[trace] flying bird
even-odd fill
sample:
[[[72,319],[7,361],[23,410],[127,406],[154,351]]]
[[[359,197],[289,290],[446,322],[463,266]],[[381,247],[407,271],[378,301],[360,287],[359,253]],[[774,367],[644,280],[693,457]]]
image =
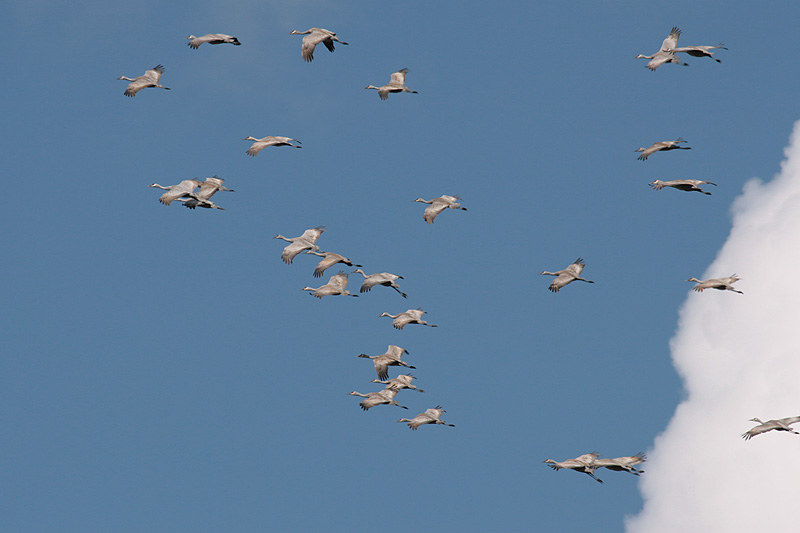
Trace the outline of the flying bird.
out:
[[[333,41],[338,42],[343,45],[348,45],[349,43],[339,40],[335,33],[323,28],[311,28],[303,32],[295,30],[290,31],[290,35],[305,35],[302,40],[302,46],[301,55],[303,60],[307,62],[313,61],[313,56],[316,45],[323,43],[330,52],[334,52],[335,49]]]
[[[753,437],[772,430],[784,431],[796,434],[800,434],[789,426],[800,421],[800,416],[795,416],[774,420],[770,420],[763,422],[757,417],[749,420],[760,424],[742,435],[742,436],[746,441]]]
[[[602,484],[604,482],[593,474],[597,468],[593,465],[599,456],[597,453],[591,453],[589,454],[585,454],[577,458],[558,462],[551,459],[548,459],[543,462],[548,464],[553,470],[570,469],[587,474],[588,475],[597,481]]]
[[[407,410],[408,408],[399,404],[394,398],[399,391],[387,388],[377,392],[371,392],[364,394],[354,391],[347,394],[366,398],[360,402],[362,410],[366,411],[375,406],[380,405],[394,405]]]
[[[396,315],[392,315],[384,312],[378,317],[388,317],[393,318],[393,325],[396,329],[401,330],[408,324],[418,324],[433,327],[438,327],[437,325],[433,325],[428,323],[421,318],[425,312],[420,308],[416,309],[411,309]]]
[[[214,45],[228,43],[237,46],[241,45],[241,44],[236,37],[224,34],[207,34],[203,36],[199,37],[192,35],[186,38],[189,40],[188,46],[195,50],[199,48],[201,44],[208,43]]]
[[[658,151],[667,151],[679,149],[686,150],[692,149],[688,147],[679,146],[679,143],[683,143],[687,142],[681,137],[680,137],[674,141],[665,141],[653,143],[650,147],[646,148],[641,147],[635,150],[635,152],[643,152],[637,159],[643,161],[648,159],[648,157]]]
[[[313,273],[313,277],[321,277],[325,270],[336,264],[341,263],[351,267],[356,266],[361,267],[362,265],[355,264],[350,260],[339,254],[331,252],[317,252],[311,250],[304,252],[307,254],[312,254],[323,258],[318,264]]]
[[[615,471],[625,471],[637,476],[645,471],[635,468],[635,466],[646,461],[646,455],[641,452],[633,456],[630,456],[614,458],[596,459],[593,464],[594,468],[599,468],[603,467]]]
[[[550,284],[549,289],[550,291],[555,293],[568,284],[576,280],[583,281],[589,283],[594,283],[594,281],[583,279],[580,275],[585,265],[584,261],[579,257],[575,262],[568,266],[566,269],[554,272],[542,271],[539,275],[549,275],[556,276],[556,279]]]
[[[414,202],[419,202],[431,205],[425,209],[423,217],[428,224],[432,224],[437,216],[439,214],[447,208],[466,211],[467,209],[461,206],[458,202],[461,198],[457,196],[442,195],[429,201],[421,198],[414,199]]]
[[[409,427],[413,430],[417,430],[419,426],[426,424],[446,425],[451,427],[455,427],[455,424],[450,424],[440,418],[445,411],[441,406],[437,406],[434,408],[426,409],[426,411],[417,415],[413,419],[402,418],[396,421],[399,422],[407,422]]]
[[[732,287],[732,284],[741,279],[737,277],[737,273],[732,276],[724,278],[714,278],[703,281],[693,277],[688,279],[689,282],[697,282],[698,284],[691,289],[698,292],[702,292],[707,289],[727,290],[742,294],[743,292]]]
[[[370,291],[372,287],[378,285],[387,286],[392,288],[405,298],[407,298],[407,294],[401,291],[399,287],[395,282],[396,279],[405,279],[401,276],[385,272],[368,275],[361,269],[357,269],[352,272],[355,273],[361,273],[365,279],[361,286],[360,291],[362,293]]]
[[[655,190],[660,190],[665,187],[672,187],[682,191],[690,192],[692,191],[696,191],[706,195],[711,195],[711,193],[703,190],[698,186],[703,184],[716,185],[715,183],[709,181],[690,179],[684,179],[682,180],[676,180],[666,181],[656,180],[648,184]]]
[[[243,139],[244,140],[254,141],[253,145],[246,151],[247,154],[254,157],[263,149],[270,146],[291,146],[297,148],[301,148],[303,147],[291,143],[293,141],[302,144],[301,141],[287,137],[277,136],[267,136],[259,139],[249,136]]]
[[[199,187],[204,183],[196,179],[190,179],[188,180],[184,180],[175,185],[165,186],[155,183],[148,186],[151,187],[158,188],[168,191],[159,197],[159,202],[166,205],[170,205],[172,201],[184,197],[189,198],[194,190]]]
[[[372,360],[379,380],[388,380],[388,366],[401,366],[413,369],[417,368],[412,366],[401,360],[403,354],[408,354],[409,352],[403,348],[395,345],[389,345],[386,353],[374,356],[364,354],[360,354],[355,357],[364,358],[368,358]]]
[[[659,51],[649,56],[641,54],[637,55],[636,58],[644,58],[652,60],[646,66],[649,70],[655,71],[660,66],[666,63],[673,63],[688,66],[688,64],[678,59],[673,51],[676,47],[681,31],[678,27],[673,27],[669,35],[663,42]]]
[[[385,384],[387,389],[393,389],[397,390],[406,389],[411,389],[420,392],[425,392],[422,390],[411,384],[415,377],[411,375],[398,375],[397,377],[390,380],[384,380],[374,379],[370,382]]]
[[[387,100],[389,93],[407,92],[417,94],[419,91],[411,90],[405,86],[405,76],[409,71],[406,67],[400,70],[391,74],[390,82],[386,85],[379,87],[371,85],[366,86],[365,89],[374,89],[378,90],[378,93],[381,100]]]
[[[214,175],[201,183],[200,190],[195,193],[191,193],[190,198],[179,198],[178,200],[183,202],[185,207],[192,209],[199,207],[204,208],[214,208],[224,210],[224,208],[216,205],[210,199],[216,192],[221,191],[236,192],[228,188],[223,185],[223,180]]]
[[[300,253],[307,250],[319,250],[319,248],[315,243],[321,235],[326,229],[323,225],[314,228],[308,229],[299,237],[287,238],[279,234],[273,238],[280,239],[291,243],[284,248],[281,258],[286,264],[291,264],[296,256]]]
[[[167,90],[171,88],[162,86],[159,82],[164,69],[163,65],[159,64],[153,68],[146,71],[144,75],[132,79],[125,76],[120,76],[117,80],[125,80],[130,82],[124,93],[127,97],[133,97],[141,90],[148,87],[152,87],[161,88]]]
[[[328,283],[318,288],[314,288],[307,286],[301,289],[305,291],[312,291],[310,294],[315,297],[320,299],[324,296],[328,296],[343,295],[347,296],[358,297],[358,295],[352,294],[346,289],[348,282],[348,273],[340,272],[331,277]]]
[[[719,45],[713,46],[691,46],[674,48],[670,51],[673,53],[686,53],[691,56],[696,57],[708,57],[721,64],[721,60],[715,58],[710,50],[715,49],[727,49],[721,42]]]

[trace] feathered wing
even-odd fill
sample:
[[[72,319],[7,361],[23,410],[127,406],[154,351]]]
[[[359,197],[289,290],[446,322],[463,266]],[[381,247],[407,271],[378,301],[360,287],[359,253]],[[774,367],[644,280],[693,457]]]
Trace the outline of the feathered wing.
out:
[[[677,47],[678,40],[682,32],[678,27],[673,27],[669,35],[663,42],[661,47],[661,51],[664,52],[672,51],[673,49]]]
[[[348,274],[341,272],[332,276],[329,281],[327,285],[339,292],[343,292],[348,284]]]
[[[445,203],[440,201],[435,201],[425,209],[423,217],[428,224],[432,224],[437,216],[449,206]]]
[[[408,71],[407,67],[391,74],[389,85],[390,85],[402,88],[405,84],[405,76]]]
[[[305,230],[303,234],[299,237],[308,241],[313,244],[315,244],[317,240],[326,229],[324,226],[320,226]]]
[[[294,258],[299,254],[304,251],[311,248],[311,246],[308,242],[298,241],[293,242],[286,246],[283,251],[281,257],[284,262],[288,264],[292,263]]]

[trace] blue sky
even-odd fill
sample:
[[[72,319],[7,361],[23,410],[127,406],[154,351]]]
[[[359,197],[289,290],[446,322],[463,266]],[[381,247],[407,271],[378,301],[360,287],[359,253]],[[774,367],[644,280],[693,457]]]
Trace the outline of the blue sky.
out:
[[[643,506],[633,475],[603,471],[604,486],[573,472],[553,472],[540,461],[573,457],[595,450],[610,458],[649,450],[684,394],[668,352],[690,276],[701,276],[730,232],[730,206],[748,179],[776,174],[797,112],[796,23],[800,7],[790,3],[674,2],[670,6],[624,2],[574,2],[520,7],[518,2],[175,2],[144,1],[125,5],[10,2],[0,8],[7,25],[3,96],[5,204],[2,404],[5,494],[0,507],[8,531],[258,531],[469,530],[616,531]],[[328,228],[317,244],[363,264],[366,271],[400,273],[408,301],[384,287],[358,298],[312,298],[299,289],[312,284],[317,257],[302,256],[285,266],[276,234],[295,236],[319,224]],[[378,390],[371,365],[356,354],[382,354],[390,343],[405,347],[423,394],[403,390],[397,398],[409,411],[383,405],[364,413],[346,392]],[[226,211],[164,207],[149,185],[217,174],[235,191],[214,198]],[[726,43],[721,63],[695,58],[651,72],[634,55],[654,53],[673,25],[682,27],[681,45]],[[311,65],[300,60],[300,38],[289,31],[328,27],[349,43],[332,54],[319,47]],[[579,256],[595,285],[572,284],[554,296],[539,271],[562,269]],[[415,198],[459,193],[468,212],[447,211],[427,226]],[[134,77],[161,62],[168,91],[147,89],[128,99],[120,75]],[[414,433],[394,420],[442,404],[455,428],[424,426]],[[301,140],[304,149],[268,148],[252,159],[245,154],[248,136],[284,135]],[[656,179],[711,179],[713,196],[647,188]],[[421,306],[438,329],[411,326],[396,332],[380,312],[395,313]],[[391,95],[385,103],[363,86],[383,84],[403,66],[414,94]],[[642,163],[633,149],[683,135],[693,150],[656,154]],[[244,45],[187,47],[185,36],[220,32],[237,36]]]

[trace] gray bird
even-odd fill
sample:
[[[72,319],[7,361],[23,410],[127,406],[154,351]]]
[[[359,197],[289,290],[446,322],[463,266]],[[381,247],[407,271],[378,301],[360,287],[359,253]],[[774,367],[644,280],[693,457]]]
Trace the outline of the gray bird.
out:
[[[426,411],[417,415],[413,419],[402,418],[396,421],[400,423],[406,422],[411,430],[417,430],[419,426],[426,424],[444,425],[452,427],[456,427],[454,424],[450,424],[440,418],[445,411],[441,406],[437,406],[433,408],[426,409]]]
[[[142,89],[150,87],[161,88],[167,90],[171,88],[160,85],[160,79],[165,69],[164,69],[163,65],[160,64],[148,70],[141,76],[132,79],[125,76],[120,76],[117,80],[125,80],[130,82],[124,93],[127,97],[133,97]]]
[[[387,100],[389,93],[407,92],[417,94],[419,91],[411,90],[405,86],[405,76],[409,71],[406,67],[400,70],[391,74],[390,82],[386,85],[379,87],[371,85],[366,86],[365,89],[373,89],[377,90],[381,100]]]
[[[333,41],[338,42],[343,45],[348,45],[349,43],[339,40],[335,32],[322,28],[311,28],[303,32],[295,30],[290,31],[290,35],[306,35],[302,40],[301,56],[304,61],[309,62],[313,61],[313,56],[316,45],[321,43],[325,45],[328,50],[332,53],[335,49]]]
[[[763,422],[757,417],[749,420],[760,424],[742,435],[742,436],[746,441],[753,437],[772,430],[789,432],[796,434],[800,434],[789,426],[800,421],[800,416],[795,416],[774,420],[770,420]]]

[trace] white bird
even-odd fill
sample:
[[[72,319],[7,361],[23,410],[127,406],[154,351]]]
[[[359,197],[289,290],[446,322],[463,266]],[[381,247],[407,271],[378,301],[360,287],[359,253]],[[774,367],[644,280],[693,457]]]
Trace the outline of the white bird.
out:
[[[393,318],[393,326],[397,329],[402,330],[406,324],[418,324],[433,327],[438,327],[437,325],[433,325],[428,323],[421,318],[425,312],[420,308],[416,309],[411,309],[396,315],[392,315],[384,312],[378,317],[388,317]]]
[[[305,291],[312,291],[310,294],[315,297],[320,299],[324,296],[328,296],[343,295],[347,296],[358,297],[358,295],[352,294],[346,289],[348,282],[348,273],[340,272],[331,277],[328,283],[318,288],[314,288],[307,286],[301,289]]]
[[[120,76],[117,80],[125,80],[130,82],[124,93],[127,97],[134,97],[136,93],[145,88],[150,87],[161,88],[167,90],[171,88],[162,86],[159,82],[164,69],[163,65],[159,64],[152,69],[146,71],[144,75],[132,79],[125,76]]]
[[[648,56],[640,54],[635,58],[644,58],[652,60],[645,66],[654,72],[661,64],[672,63],[688,66],[688,64],[677,58],[672,50],[676,48],[678,39],[682,32],[678,27],[673,27],[669,35],[662,43],[661,47],[657,53]]]
[[[366,398],[360,402],[362,410],[366,411],[375,406],[380,405],[394,405],[407,410],[408,408],[399,404],[394,398],[399,391],[387,388],[377,392],[371,392],[364,394],[354,391],[347,394]]]
[[[331,252],[317,252],[309,250],[304,253],[308,254],[312,254],[323,258],[318,264],[313,273],[313,277],[321,277],[325,270],[338,263],[342,263],[348,266],[356,266],[361,267],[362,265],[355,264],[347,258],[339,254]]]
[[[292,243],[284,248],[281,258],[286,264],[291,264],[296,256],[300,253],[307,250],[319,250],[319,248],[315,243],[321,235],[326,229],[323,225],[317,227],[305,230],[301,236],[292,238],[287,238],[279,234],[273,238],[282,240]]]
[[[680,180],[674,180],[666,181],[656,180],[648,184],[655,190],[660,190],[665,187],[672,187],[682,191],[690,192],[695,191],[702,193],[706,195],[711,195],[711,193],[703,190],[698,186],[703,184],[716,185],[715,183],[705,180],[685,179]]]
[[[214,45],[229,43],[238,46],[241,44],[236,37],[224,34],[207,34],[203,36],[199,37],[192,35],[186,38],[189,40],[188,46],[195,50],[199,48],[200,45],[207,43]]]
[[[583,281],[589,283],[594,283],[594,281],[583,279],[580,275],[585,265],[584,261],[579,257],[575,262],[568,266],[566,269],[554,272],[542,271],[539,275],[549,275],[556,276],[556,279],[550,284],[549,289],[550,291],[555,293],[557,292],[566,285],[576,280]]]
[[[409,427],[413,430],[417,430],[419,426],[426,424],[446,425],[451,427],[455,427],[455,424],[450,424],[440,418],[445,411],[441,406],[437,406],[434,408],[428,409],[424,412],[417,415],[412,419],[402,418],[396,421],[399,422],[407,422]]]
[[[585,454],[577,458],[558,462],[551,459],[548,459],[543,462],[548,464],[553,470],[570,469],[580,472],[585,473],[597,481],[602,484],[604,482],[594,475],[595,469],[594,463],[600,455],[596,453],[592,453],[588,454]]]
[[[395,390],[408,389],[416,390],[420,393],[425,391],[411,384],[415,377],[411,375],[398,375],[397,377],[390,380],[384,380],[374,379],[370,382],[386,384],[388,389],[397,389]]]
[[[437,215],[448,208],[459,210],[468,210],[457,203],[461,198],[457,196],[442,195],[441,197],[434,198],[430,201],[419,198],[415,199],[414,202],[419,202],[431,205],[425,209],[423,217],[428,224],[432,224]]]
[[[687,146],[688,147],[679,146],[679,143],[683,143],[687,142],[681,137],[680,137],[674,141],[662,141],[653,143],[650,147],[646,148],[641,147],[635,150],[635,152],[643,152],[637,159],[642,161],[647,160],[648,157],[658,151],[667,151],[679,149],[685,150],[689,150],[692,148]]]
[[[645,471],[635,468],[635,466],[646,461],[646,457],[645,454],[640,452],[634,456],[630,456],[614,458],[606,458],[596,459],[593,464],[594,468],[599,468],[603,467],[615,471],[625,471],[638,476]]]
[[[361,293],[368,292],[376,285],[380,285],[387,286],[392,288],[405,298],[407,298],[407,294],[401,291],[399,287],[395,282],[396,279],[405,279],[401,276],[385,272],[368,275],[361,269],[357,269],[352,272],[355,273],[361,273],[365,279],[361,286],[360,291]]]
[[[708,57],[721,64],[721,60],[715,58],[710,50],[715,49],[727,49],[721,42],[719,45],[713,46],[691,46],[674,48],[670,51],[673,53],[686,53],[691,56],[696,57]]]
[[[301,148],[303,147],[292,144],[292,141],[302,144],[301,141],[287,137],[277,136],[267,136],[259,139],[249,136],[243,139],[244,140],[254,141],[253,145],[246,151],[247,154],[254,157],[263,149],[270,146],[291,146],[297,148]]]
[[[349,43],[339,40],[335,33],[323,28],[311,28],[303,32],[295,30],[290,31],[290,35],[306,35],[302,40],[302,48],[301,53],[303,61],[310,62],[314,60],[313,56],[316,45],[321,43],[325,45],[330,52],[334,52],[335,48],[333,42],[334,41],[338,42],[343,45],[348,45]]]
[[[760,424],[742,435],[742,437],[746,440],[763,433],[773,430],[791,432],[789,433],[800,434],[789,426],[800,421],[800,416],[795,416],[774,420],[770,420],[763,422],[757,418],[749,419]]]
[[[378,93],[381,100],[387,100],[389,93],[409,92],[417,94],[419,91],[411,90],[405,86],[405,76],[409,71],[406,67],[400,70],[391,74],[390,82],[386,85],[379,87],[371,85],[366,86],[365,89],[374,89],[378,90]]]
[[[403,348],[395,345],[389,345],[386,353],[374,356],[364,354],[360,354],[355,357],[364,358],[368,358],[372,360],[379,380],[388,380],[388,366],[401,366],[416,370],[416,367],[412,366],[401,360],[403,354],[408,354],[409,352]]]
[[[158,188],[168,191],[160,196],[159,202],[166,205],[170,205],[173,200],[184,197],[190,197],[195,188],[200,187],[204,183],[196,179],[191,179],[187,180],[184,180],[177,184],[169,186],[164,186],[154,183],[148,186]]]
[[[698,284],[691,289],[698,292],[702,292],[707,289],[727,290],[742,294],[743,292],[732,287],[732,284],[741,279],[735,276],[738,274],[733,274],[733,276],[724,278],[714,278],[703,281],[693,277],[687,280],[690,282],[697,282]]]
[[[224,208],[217,205],[209,199],[217,192],[221,191],[236,192],[228,188],[223,185],[223,180],[214,175],[201,183],[199,191],[191,194],[191,198],[179,198],[179,201],[184,202],[184,206],[190,209],[195,209],[196,207],[207,208],[214,208],[224,210]]]

